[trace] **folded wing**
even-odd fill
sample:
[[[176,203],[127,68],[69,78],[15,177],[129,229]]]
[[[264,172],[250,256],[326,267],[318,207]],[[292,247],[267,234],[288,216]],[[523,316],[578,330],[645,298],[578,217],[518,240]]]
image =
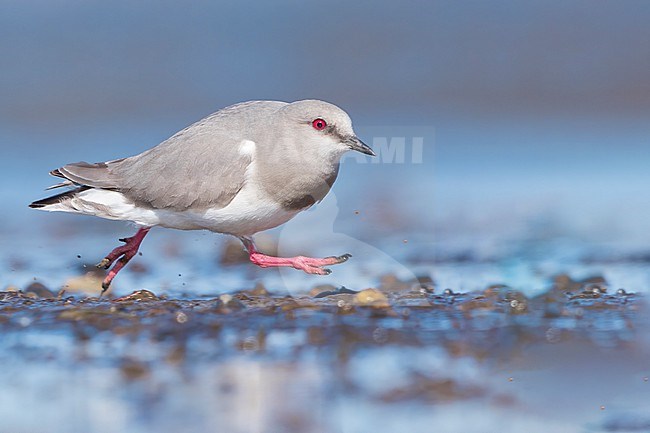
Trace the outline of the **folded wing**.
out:
[[[254,156],[251,152],[241,152],[242,141],[251,139],[250,131],[257,123],[287,103],[271,101],[251,101],[223,109],[191,125],[155,147],[133,157],[98,163],[79,162],[66,165],[50,173],[65,180],[50,188],[71,187],[75,189],[55,196],[64,198],[83,189],[93,188],[117,191],[139,206],[177,211],[222,208],[230,203],[246,182],[247,170]],[[48,198],[33,204],[45,202]]]

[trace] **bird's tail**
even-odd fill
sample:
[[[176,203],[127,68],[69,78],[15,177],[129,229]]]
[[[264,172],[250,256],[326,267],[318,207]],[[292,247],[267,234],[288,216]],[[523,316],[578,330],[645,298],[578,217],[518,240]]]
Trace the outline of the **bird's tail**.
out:
[[[69,164],[51,171],[50,175],[63,179],[63,181],[47,189],[66,188],[64,192],[33,202],[28,206],[40,210],[66,212],[97,216],[103,218],[117,220],[130,220],[141,224],[140,216],[134,203],[118,191],[117,181],[109,169],[109,165],[118,164],[124,160],[117,160],[91,164],[84,162]],[[145,222],[141,225],[152,225]]]
[[[96,163],[92,164],[83,162],[68,164],[60,168],[50,171],[50,175],[63,179],[62,182],[52,186],[46,189],[65,188],[70,188],[66,191],[34,202],[28,206],[32,208],[49,211],[59,211],[79,213],[84,213],[93,215],[97,215],[97,209],[89,209],[86,204],[77,200],[79,195],[85,191],[95,188],[101,189],[106,188],[111,189],[115,187],[111,174],[108,169],[108,164],[118,163],[123,160],[117,160],[104,163]]]
[[[32,202],[28,207],[48,211],[65,211],[69,212],[74,211],[68,204],[78,193],[90,189],[88,186],[79,186],[79,187],[48,197]]]

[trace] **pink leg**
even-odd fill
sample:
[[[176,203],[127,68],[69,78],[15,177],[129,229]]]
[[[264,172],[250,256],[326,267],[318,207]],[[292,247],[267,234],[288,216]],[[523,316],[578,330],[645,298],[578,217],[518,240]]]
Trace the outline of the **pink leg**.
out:
[[[137,233],[132,237],[120,239],[120,241],[125,242],[125,245],[118,247],[113,250],[99,263],[96,266],[107,270],[114,262],[115,264],[102,282],[102,294],[108,289],[112,281],[119,272],[137,253],[141,243],[146,235],[149,231],[151,227],[144,227],[139,229]]]
[[[342,263],[348,260],[352,255],[346,254],[339,256],[332,256],[324,258],[315,258],[300,256],[285,258],[269,256],[259,252],[256,248],[252,240],[248,238],[240,237],[248,252],[251,262],[261,267],[292,267],[310,274],[327,275],[331,273],[330,269],[324,268],[324,266],[334,265]]]

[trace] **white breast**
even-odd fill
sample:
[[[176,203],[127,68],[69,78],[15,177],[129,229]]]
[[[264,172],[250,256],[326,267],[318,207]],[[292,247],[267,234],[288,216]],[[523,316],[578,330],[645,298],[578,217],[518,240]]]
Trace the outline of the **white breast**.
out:
[[[207,230],[238,235],[249,235],[278,226],[288,221],[296,215],[299,211],[287,211],[256,187],[246,185],[229,205],[221,209],[209,209],[200,216],[206,226]]]
[[[257,175],[256,152],[256,143],[245,139],[241,144],[239,149],[241,154],[251,157],[251,162],[246,171],[246,180],[242,189],[226,207],[219,209],[209,209],[201,215],[202,220],[209,225],[208,230],[239,235],[248,235],[275,227],[288,221],[296,215],[299,211],[288,211],[269,196],[259,184],[259,179]]]

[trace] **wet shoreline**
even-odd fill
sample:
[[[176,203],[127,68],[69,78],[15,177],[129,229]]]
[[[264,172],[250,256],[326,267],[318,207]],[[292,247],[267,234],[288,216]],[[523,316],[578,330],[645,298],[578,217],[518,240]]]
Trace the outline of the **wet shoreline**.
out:
[[[345,431],[356,422],[341,401],[353,398],[363,419],[379,409],[397,418],[405,406],[420,414],[410,421],[415,431],[424,431],[433,414],[419,409],[429,407],[463,408],[471,415],[477,403],[492,407],[494,412],[532,412],[526,424],[530,431],[542,431],[545,409],[534,401],[549,390],[526,388],[527,378],[540,369],[552,369],[543,376],[551,377],[556,366],[565,365],[565,374],[598,376],[603,361],[610,358],[635,365],[611,374],[645,385],[650,371],[640,363],[650,353],[647,299],[621,290],[610,293],[601,278],[578,282],[558,275],[552,288],[532,298],[505,286],[492,286],[478,292],[458,293],[448,290],[439,291],[428,281],[409,283],[391,280],[391,286],[359,291],[325,286],[301,296],[271,294],[261,284],[252,289],[196,299],[179,299],[141,290],[125,296],[101,299],[63,293],[47,299],[33,292],[0,292],[0,331],[2,335],[5,392],[24,396],[47,388],[46,382],[58,376],[68,391],[86,393],[89,400],[104,398],[124,406],[128,421],[109,423],[97,431],[115,431],[125,426],[136,432],[155,427],[163,431],[174,431],[170,426],[208,423],[236,432],[241,423],[267,431]],[[645,417],[637,411],[647,402],[634,397],[634,404],[616,408],[624,394],[612,394],[606,379],[600,388],[567,391],[593,403],[590,408],[574,412],[571,425],[597,422],[604,429]],[[182,395],[194,421],[171,421],[164,409]],[[216,417],[205,411],[200,401],[238,409],[230,418]],[[254,410],[261,418],[246,419],[250,404],[236,397],[242,393],[266,402]],[[5,419],[15,426],[30,425],[24,414],[5,411]],[[24,388],[36,371],[54,375],[32,389]],[[281,393],[298,385],[299,393],[276,401],[266,393]],[[96,427],[88,420],[76,420],[77,431]],[[323,409],[309,416],[309,401],[317,401]],[[94,375],[104,376],[106,389],[96,388]],[[61,409],[68,412],[67,397],[61,396]],[[566,409],[555,414],[558,420],[567,417]],[[538,364],[540,355],[551,362]],[[150,415],[133,412],[138,407]]]

